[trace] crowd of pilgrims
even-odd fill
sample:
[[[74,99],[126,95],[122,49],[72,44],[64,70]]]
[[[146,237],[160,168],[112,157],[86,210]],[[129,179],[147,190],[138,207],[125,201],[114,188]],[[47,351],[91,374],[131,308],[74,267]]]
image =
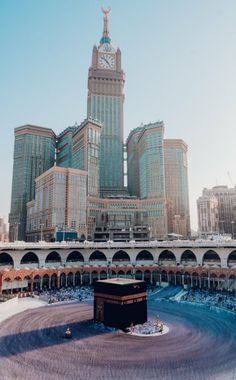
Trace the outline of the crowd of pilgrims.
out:
[[[205,290],[199,289],[190,289],[185,292],[181,298],[181,301],[187,301],[185,302],[204,304],[208,306],[214,306],[230,310],[236,313],[236,297],[235,292],[231,293],[224,291]],[[77,286],[75,287],[70,287],[58,289],[50,290],[44,290],[40,292],[39,297],[43,300],[49,303],[76,301],[82,302],[93,298],[93,286]],[[156,293],[160,288],[152,286],[147,288],[148,296]],[[158,292],[157,295],[158,298]]]
[[[39,293],[39,297],[40,299],[49,303],[63,302],[74,301],[81,301],[79,302],[85,301],[90,298],[93,297],[93,286],[77,286],[75,287],[69,287],[58,289],[47,290],[43,290]],[[148,295],[150,295],[157,290],[156,288],[152,286],[153,287],[148,287]]]
[[[89,299],[94,296],[93,295],[93,287],[91,286],[78,286],[74,287],[70,287],[58,289],[50,290],[44,290],[40,292],[39,297],[40,299],[45,301],[49,303],[64,302],[73,301],[77,301],[81,302]]]
[[[217,291],[212,290],[208,290],[190,289],[181,297],[181,301],[186,301],[192,303],[197,303],[204,304],[210,307],[212,306],[217,307],[223,308],[234,312],[236,313],[236,297],[235,292]]]

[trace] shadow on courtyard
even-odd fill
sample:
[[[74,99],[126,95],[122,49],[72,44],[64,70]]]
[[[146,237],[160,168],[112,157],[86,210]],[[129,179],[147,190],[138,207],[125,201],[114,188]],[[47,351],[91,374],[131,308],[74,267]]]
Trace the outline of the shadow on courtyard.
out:
[[[8,357],[28,352],[33,350],[37,350],[58,345],[62,345],[88,338],[93,336],[97,336],[109,333],[109,331],[104,331],[94,328],[92,319],[74,323],[67,323],[60,325],[47,327],[47,328],[33,330],[19,333],[0,336],[0,357]],[[68,327],[71,329],[73,336],[71,339],[67,339],[63,336],[65,332]],[[2,332],[5,333],[6,331]]]

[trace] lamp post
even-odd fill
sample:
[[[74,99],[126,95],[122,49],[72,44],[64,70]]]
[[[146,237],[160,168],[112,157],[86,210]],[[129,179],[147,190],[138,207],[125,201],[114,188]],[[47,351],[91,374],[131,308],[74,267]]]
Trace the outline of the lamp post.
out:
[[[232,240],[234,240],[234,227],[235,221],[231,221],[232,237]]]

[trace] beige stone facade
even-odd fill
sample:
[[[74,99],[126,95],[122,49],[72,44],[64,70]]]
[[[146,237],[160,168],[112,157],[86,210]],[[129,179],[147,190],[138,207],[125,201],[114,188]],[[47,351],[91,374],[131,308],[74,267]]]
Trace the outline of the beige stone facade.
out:
[[[72,230],[77,231],[80,236],[82,234],[87,235],[86,198],[87,172],[78,169],[64,168],[54,166],[46,172],[36,179],[36,189],[35,200],[27,203],[27,237],[28,241],[46,240],[49,241],[55,238],[55,234],[58,229]]]
[[[199,234],[203,235],[208,234],[214,234],[219,233],[219,224],[218,205],[218,201],[216,197],[212,194],[213,195],[203,195],[197,199],[198,222]]]
[[[212,228],[217,232],[221,234],[230,234],[235,238],[236,210],[236,187],[232,188],[228,188],[227,186],[216,186],[210,189],[204,189],[202,195],[198,200],[198,216],[199,230],[210,233]],[[208,202],[211,212],[209,217],[205,216],[206,212],[203,206],[204,202]],[[214,219],[213,224],[211,222],[211,217]],[[211,215],[212,214],[216,215],[216,220],[214,220],[215,217]],[[206,222],[202,219],[207,218]],[[216,226],[213,228],[214,224]]]

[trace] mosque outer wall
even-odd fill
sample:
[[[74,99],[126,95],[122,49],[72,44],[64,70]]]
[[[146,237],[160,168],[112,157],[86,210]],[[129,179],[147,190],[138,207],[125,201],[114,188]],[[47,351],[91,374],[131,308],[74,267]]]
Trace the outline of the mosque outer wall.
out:
[[[177,285],[182,285],[204,287],[213,287],[236,290],[236,244],[230,243],[197,245],[196,243],[163,244],[145,243],[136,244],[126,243],[118,243],[110,244],[106,243],[72,244],[46,244],[42,246],[28,243],[21,246],[6,244],[0,246],[0,261],[2,253],[7,253],[14,261],[13,265],[0,265],[0,294],[4,290],[8,292],[26,290],[31,291],[45,288],[59,288],[63,286],[73,286],[83,284],[92,284],[93,280],[116,276],[126,276],[144,280],[154,283],[168,282]],[[38,263],[21,263],[22,258],[29,252],[34,253],[38,259]],[[68,257],[73,252],[80,252],[83,258],[83,262],[68,262]],[[58,252],[61,261],[47,263],[47,256],[52,252]],[[196,259],[195,263],[190,260],[183,265],[183,256],[186,251],[192,252]],[[206,260],[209,251],[215,252],[217,260]],[[99,259],[93,260],[93,256],[96,251]],[[174,256],[174,260],[168,258],[171,252]],[[138,260],[141,252],[143,260]],[[146,252],[146,259],[142,252]],[[167,252],[167,256],[165,260],[165,252]]]

